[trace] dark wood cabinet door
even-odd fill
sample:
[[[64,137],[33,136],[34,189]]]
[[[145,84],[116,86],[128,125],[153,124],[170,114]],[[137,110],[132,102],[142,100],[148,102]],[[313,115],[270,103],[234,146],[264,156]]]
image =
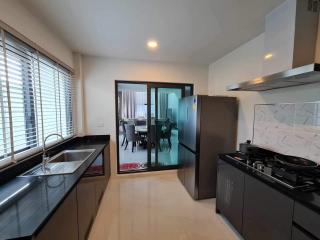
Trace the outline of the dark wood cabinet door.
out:
[[[244,209],[243,210],[243,235],[246,240],[291,240],[292,222],[294,201],[285,195],[272,188],[260,181],[248,175],[245,175]]]
[[[293,221],[298,225],[314,236],[318,239],[320,239],[320,230],[319,226],[320,218],[320,214],[310,209],[303,205],[298,202],[295,202],[294,208],[294,212]]]
[[[315,240],[315,238],[308,235],[303,232],[299,229],[294,226],[293,225],[292,232],[292,240]]]
[[[217,175],[217,183],[216,202],[216,206],[217,212],[219,212],[227,218],[230,223],[234,226],[236,230],[240,233],[242,232],[242,222],[243,204],[244,184],[245,174],[241,171],[227,163],[223,161],[219,160],[218,162]]]
[[[77,188],[78,211],[78,220],[79,236],[79,240],[83,240],[87,239],[92,223],[93,223],[96,211],[96,197],[95,182],[93,181],[89,178],[84,178],[78,183]]]
[[[107,184],[109,180],[111,175],[111,171],[110,154],[110,144],[108,144],[105,148],[103,154],[105,170],[106,183],[107,181]]]
[[[73,190],[66,198],[46,224],[34,238],[36,240],[55,240],[59,239],[78,240],[78,233],[77,210],[77,199],[76,190]]]
[[[100,177],[96,179],[95,184],[95,197],[96,211],[97,213],[100,203],[100,202],[103,196],[106,186],[106,180],[107,179],[103,178]]]

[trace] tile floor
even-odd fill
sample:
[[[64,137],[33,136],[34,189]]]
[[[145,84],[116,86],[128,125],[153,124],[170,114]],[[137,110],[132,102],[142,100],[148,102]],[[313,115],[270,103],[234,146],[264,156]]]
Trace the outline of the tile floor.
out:
[[[88,240],[212,240],[226,240],[239,239],[239,236],[235,234],[224,220],[214,212],[214,199],[199,201],[192,200],[179,181],[174,170],[160,173],[133,174],[111,178],[107,189],[102,200],[100,207]]]

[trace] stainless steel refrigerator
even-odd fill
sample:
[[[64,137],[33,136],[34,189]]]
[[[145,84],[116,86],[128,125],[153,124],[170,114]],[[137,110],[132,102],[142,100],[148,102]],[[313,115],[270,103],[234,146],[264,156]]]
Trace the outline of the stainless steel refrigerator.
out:
[[[182,98],[179,103],[178,140],[179,138],[178,159],[178,177],[189,193],[195,199],[199,199],[212,198],[216,196],[217,162],[219,153],[235,152],[236,148],[237,121],[238,111],[238,106],[237,99],[233,97],[207,96],[200,95]]]

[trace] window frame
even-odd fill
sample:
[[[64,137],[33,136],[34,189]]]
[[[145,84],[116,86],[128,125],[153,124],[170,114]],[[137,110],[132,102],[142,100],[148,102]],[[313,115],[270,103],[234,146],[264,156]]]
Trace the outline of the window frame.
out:
[[[4,116],[6,120],[9,119],[9,124],[3,123],[5,126],[9,125],[9,127],[2,127],[2,131],[5,137],[3,141],[8,143],[9,147],[7,152],[0,156],[0,169],[8,166],[24,159],[41,151],[44,141],[45,136],[43,131],[44,127],[43,114],[42,108],[43,100],[41,96],[41,83],[43,81],[40,74],[40,56],[47,61],[52,61],[54,68],[54,74],[58,75],[58,80],[55,76],[52,80],[54,88],[53,90],[58,96],[59,108],[55,107],[55,115],[61,117],[55,124],[58,126],[57,133],[64,134],[64,139],[57,139],[48,143],[47,146],[52,146],[63,142],[73,138],[76,134],[74,116],[76,108],[73,103],[75,97],[73,90],[74,85],[72,76],[73,72],[58,63],[46,55],[31,46],[27,43],[1,27],[1,20],[0,22],[0,35],[2,46],[0,45],[4,68],[3,78],[0,82],[1,92],[3,92],[2,85],[6,84],[7,95],[1,95],[1,102],[6,101],[8,102],[9,117]],[[21,126],[23,127],[21,138],[25,140],[26,147],[15,149],[15,141],[13,121],[10,92],[12,92],[9,77],[9,68],[8,59],[10,59],[10,54],[7,53],[8,49],[6,37],[10,35],[10,40],[14,39],[14,44],[17,44],[17,49],[24,52],[18,48],[25,46],[29,49],[25,51],[27,57],[25,61],[18,58],[16,59],[12,58],[21,64],[21,68],[17,69],[21,74],[21,99],[23,106],[20,114],[24,116]],[[64,114],[60,106],[60,95],[64,95]],[[65,74],[63,81],[63,88],[60,88],[60,84],[59,75]],[[65,121],[62,125],[61,118],[62,114],[65,116]],[[36,96],[38,90],[40,93],[39,100]],[[36,110],[40,102],[41,110]],[[30,71],[30,76],[25,70]],[[10,44],[10,47],[16,48]],[[30,48],[30,57],[28,54]],[[56,86],[56,80],[59,82]],[[3,107],[0,112],[4,111]],[[38,128],[40,123],[41,129]],[[30,61],[30,66],[27,62]],[[62,127],[66,128],[63,131]],[[18,55],[18,53],[11,52]],[[8,132],[10,132],[8,137]]]

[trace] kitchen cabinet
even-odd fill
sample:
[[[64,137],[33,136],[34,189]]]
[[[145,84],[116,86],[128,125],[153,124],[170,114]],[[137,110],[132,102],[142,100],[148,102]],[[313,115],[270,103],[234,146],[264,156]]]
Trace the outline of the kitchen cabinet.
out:
[[[95,197],[96,211],[98,210],[100,203],[101,200],[103,196],[104,192],[106,188],[106,180],[104,178],[98,177],[100,178],[96,179],[95,186]]]
[[[304,206],[297,202],[295,202],[294,209],[293,221],[302,228],[317,238],[320,239],[320,230],[319,226],[320,218],[320,214],[319,214]]]
[[[108,181],[110,177],[110,149],[109,144],[105,149],[103,153],[99,155],[89,168],[80,181],[77,186],[78,210],[78,220],[79,236],[79,240],[87,239],[93,222],[99,207],[100,201],[102,197],[106,187]],[[104,167],[105,168],[101,171],[100,167]]]
[[[78,210],[79,240],[87,239],[93,222],[99,207],[100,201],[106,188],[107,182],[106,176],[86,176],[81,179],[77,186]]]
[[[98,210],[100,202],[106,187],[106,179],[100,176],[98,177],[90,177],[82,178],[78,184],[77,187],[78,212],[79,240],[87,239],[89,233],[93,222]]]
[[[111,171],[110,150],[110,144],[108,144],[105,148],[103,154],[104,163],[105,171],[106,184],[107,184],[111,176]]]
[[[298,227],[293,226],[292,231],[292,240],[315,240],[315,238],[309,235],[297,228]]]
[[[82,240],[87,239],[91,226],[94,220],[96,209],[96,198],[95,185],[95,181],[93,181],[89,178],[85,178],[81,179],[77,186],[77,190],[78,210],[78,220],[79,236],[79,240]]]
[[[260,181],[246,174],[245,177],[244,205],[243,212],[243,235],[246,240],[257,240],[255,239],[264,240],[290,240],[291,238],[292,221],[294,202],[295,201],[290,198]]]
[[[244,185],[245,175],[243,172],[221,160],[219,160],[218,163],[217,188],[216,207],[216,211],[219,212],[226,217],[229,221],[236,229],[240,234],[242,231],[242,219],[243,205]]]
[[[104,193],[106,186],[111,174],[110,165],[110,148],[108,144],[102,154],[98,155],[91,165],[84,174],[75,187],[58,208],[54,214],[46,224],[36,236],[34,236],[34,239],[39,240],[54,240],[58,239],[79,240],[83,240],[87,239],[93,222],[97,213],[101,199]]]
[[[78,240],[78,233],[77,210],[77,192],[74,188],[69,194],[46,224],[41,230],[33,239],[38,240],[55,240],[59,239]]]

